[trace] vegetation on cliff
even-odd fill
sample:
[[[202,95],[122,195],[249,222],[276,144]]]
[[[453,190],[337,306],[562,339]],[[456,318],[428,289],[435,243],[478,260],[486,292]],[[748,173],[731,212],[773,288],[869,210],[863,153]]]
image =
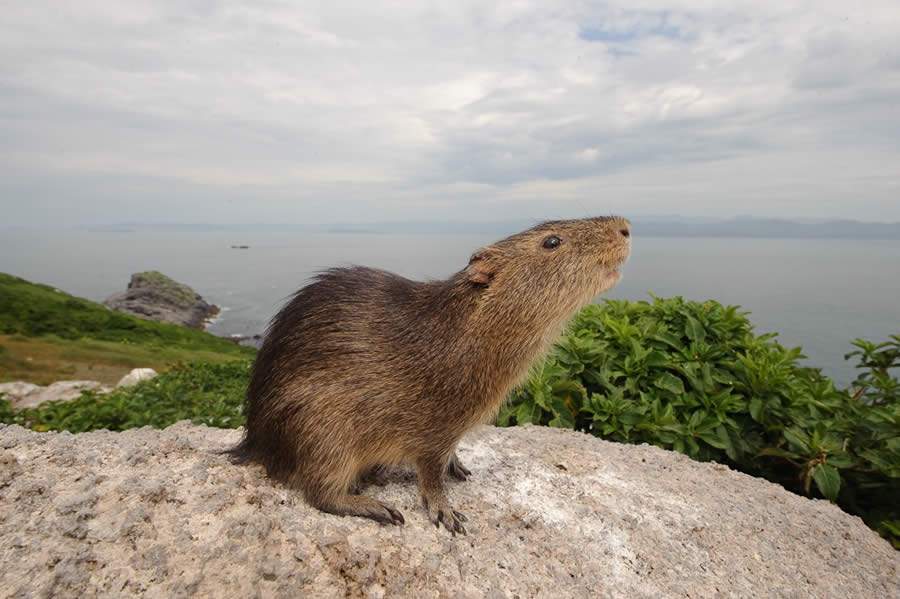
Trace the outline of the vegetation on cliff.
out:
[[[111,310],[100,304],[70,295],[49,286],[37,284],[0,272],[0,381],[25,380],[45,384],[62,379],[85,378],[113,384],[133,367],[150,367],[160,370],[174,363],[186,361],[219,362],[247,358],[253,355],[253,350],[239,346],[228,340],[204,332],[175,325],[150,321]]]

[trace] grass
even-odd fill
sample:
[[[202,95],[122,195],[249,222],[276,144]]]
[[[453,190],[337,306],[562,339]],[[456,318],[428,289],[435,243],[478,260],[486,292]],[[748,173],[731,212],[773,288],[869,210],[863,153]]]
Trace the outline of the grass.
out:
[[[220,338],[202,331],[171,324],[149,321],[111,310],[98,303],[72,296],[49,286],[37,284],[0,272],[0,334],[33,337],[52,335],[62,339],[90,339],[113,342],[175,347],[194,350],[203,350],[246,357],[253,354],[253,350],[239,346],[226,339]]]
[[[133,368],[148,367],[160,371],[175,363],[184,362],[201,362],[216,363],[244,359],[242,355],[200,349],[196,350],[160,345],[139,345],[87,339],[74,340],[64,339],[55,336],[27,337],[20,335],[0,335],[0,383],[21,380],[41,385],[46,385],[59,380],[95,380],[112,386]]]
[[[153,322],[110,310],[103,305],[67,294],[52,287],[34,283],[0,272],[0,382],[19,380],[45,384],[60,380],[84,379],[113,384],[132,368],[149,367],[161,371],[176,363],[191,362],[220,363],[251,358],[256,351],[202,331],[165,323]]]

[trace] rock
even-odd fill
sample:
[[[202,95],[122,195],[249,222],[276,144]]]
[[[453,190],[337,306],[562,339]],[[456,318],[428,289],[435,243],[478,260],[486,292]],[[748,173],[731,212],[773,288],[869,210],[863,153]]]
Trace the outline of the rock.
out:
[[[0,548],[0,588],[6,596],[114,596],[411,597],[900,597],[899,554],[860,521],[827,502],[806,499],[760,479],[652,447],[611,444],[583,434],[540,427],[484,429],[470,436],[459,448],[460,458],[474,472],[468,482],[448,484],[451,503],[468,516],[468,535],[455,537],[427,522],[411,476],[397,474],[365,492],[393,505],[405,514],[405,526],[382,526],[367,520],[323,514],[307,506],[297,493],[269,481],[258,466],[235,466],[219,452],[237,442],[240,432],[179,424],[162,431],[146,428],[117,433],[35,433],[16,426],[0,427]]]
[[[256,349],[261,349],[263,341],[263,336],[260,334],[249,335],[233,334],[226,338],[241,346],[252,347]]]
[[[11,402],[11,404],[15,405],[43,388],[35,384],[21,381],[13,382],[0,384],[0,395]]]
[[[22,382],[9,383],[0,385],[0,393],[5,394],[6,398],[10,400],[12,407],[16,410],[35,407],[45,402],[54,401],[70,401],[78,398],[85,391],[89,390],[98,393],[109,393],[112,388],[95,381],[60,381],[44,387]]]
[[[146,319],[171,323],[198,329],[204,328],[210,319],[219,313],[219,308],[206,302],[202,297],[189,287],[155,271],[150,271],[133,274],[126,291],[110,297],[103,303],[113,309]]]
[[[116,388],[120,388],[133,386],[142,381],[151,379],[157,376],[158,374],[153,368],[137,368],[132,370],[127,374],[117,383]]]

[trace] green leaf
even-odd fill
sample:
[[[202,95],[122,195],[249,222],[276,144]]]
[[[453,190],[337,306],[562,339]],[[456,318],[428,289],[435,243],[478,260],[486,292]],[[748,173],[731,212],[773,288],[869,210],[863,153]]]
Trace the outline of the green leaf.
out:
[[[664,353],[657,350],[653,350],[646,356],[645,360],[645,364],[650,367],[661,367],[667,365],[669,362],[669,360]]]
[[[516,415],[517,424],[533,423],[534,414],[537,406],[531,401],[525,400],[518,408]]]
[[[666,331],[660,331],[651,337],[653,340],[662,342],[669,346],[673,349],[680,350],[683,346],[681,338]]]
[[[567,379],[555,382],[552,386],[552,391],[554,395],[561,396],[570,396],[577,405],[586,400],[588,396],[586,388],[576,380]]]
[[[855,461],[850,455],[844,454],[839,454],[835,455],[829,455],[827,458],[827,463],[832,466],[839,469],[846,468],[850,468],[854,466]]]
[[[757,422],[762,422],[762,414],[764,406],[763,402],[758,398],[753,398],[749,404],[749,411],[752,418]]]
[[[574,415],[567,404],[565,398],[553,397],[552,404],[553,412],[555,417],[549,422],[550,426],[561,428],[574,428],[575,424],[575,420]]]
[[[731,459],[736,461],[738,458],[738,452],[733,443],[730,435],[725,427],[719,424],[716,428],[717,434],[724,447],[722,448],[726,451],[726,455]]]
[[[658,376],[654,382],[654,386],[671,392],[677,395],[682,395],[685,391],[682,380],[671,373],[665,372]]]
[[[835,502],[838,496],[841,484],[841,477],[839,471],[834,467],[827,464],[819,464],[813,468],[812,476],[817,487],[822,494],[831,501]]]
[[[546,410],[550,409],[549,401],[548,400],[548,395],[542,387],[533,390],[532,395],[533,402],[538,406]]]
[[[794,446],[804,453],[810,453],[810,440],[808,435],[800,429],[791,427],[793,428],[787,428],[783,431],[783,435],[790,445]]]
[[[696,319],[689,315],[686,317],[685,332],[687,337],[693,341],[703,341],[705,338],[705,331],[702,325]]]
[[[499,412],[498,416],[496,420],[496,425],[500,427],[504,427],[509,426],[514,415],[515,411],[510,405],[504,405]]]
[[[784,450],[779,448],[770,447],[768,448],[764,448],[758,451],[758,455],[763,456],[772,456],[785,458],[791,460],[799,460],[803,457],[796,453]]]
[[[717,432],[711,431],[706,431],[699,434],[698,437],[705,442],[711,446],[718,449],[725,450],[728,446],[725,441],[723,441]]]

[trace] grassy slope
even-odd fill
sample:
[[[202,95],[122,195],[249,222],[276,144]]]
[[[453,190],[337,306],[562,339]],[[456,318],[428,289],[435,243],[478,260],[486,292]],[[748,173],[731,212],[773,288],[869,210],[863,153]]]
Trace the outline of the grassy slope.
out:
[[[42,384],[63,379],[85,378],[110,383],[115,382],[131,368],[144,366],[160,369],[177,362],[188,361],[219,362],[251,357],[254,351],[202,331],[145,320],[110,310],[100,304],[72,296],[48,286],[36,284],[0,272],[0,381],[26,380]]]

